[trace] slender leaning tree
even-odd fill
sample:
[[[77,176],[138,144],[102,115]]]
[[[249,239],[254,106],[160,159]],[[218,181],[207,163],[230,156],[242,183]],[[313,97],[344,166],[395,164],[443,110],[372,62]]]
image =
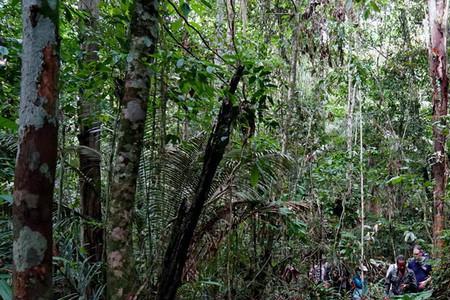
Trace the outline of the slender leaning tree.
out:
[[[428,0],[430,32],[429,57],[430,73],[432,81],[433,123],[434,155],[434,161],[432,167],[432,171],[435,183],[433,192],[434,198],[433,240],[433,244],[437,255],[444,246],[441,234],[445,227],[444,203],[445,191],[448,178],[447,170],[448,166],[447,155],[445,149],[446,139],[446,135],[443,130],[446,126],[445,116],[447,116],[448,104],[448,85],[447,62],[447,51],[446,47],[448,11],[448,1],[444,0]]]
[[[14,299],[52,299],[52,206],[55,172],[57,157],[57,118],[59,58],[58,15],[59,0],[22,0],[23,41],[19,141],[15,173],[13,215],[13,254],[14,266],[13,277]]]
[[[136,183],[143,138],[150,84],[150,72],[151,54],[155,52],[158,32],[158,0],[135,0],[132,13],[130,29],[130,48],[128,56],[124,92],[121,103],[120,127],[118,133],[118,140],[116,160],[115,164],[107,224],[107,287],[108,299],[120,300],[133,298],[136,291],[136,274],[134,270],[132,246],[132,219],[136,187]]]
[[[82,214],[98,224],[102,222],[101,197],[101,192],[100,147],[100,133],[99,110],[98,99],[91,93],[86,93],[86,89],[80,88],[80,99],[78,104],[79,116],[79,133],[78,138],[80,147],[79,151],[80,169],[81,173],[80,180],[80,195]],[[79,8],[85,12],[88,16],[84,19],[83,26],[80,26],[81,48],[83,53],[82,68],[89,69],[92,63],[98,60],[98,46],[95,40],[95,31],[97,26],[99,15],[99,0],[79,0]],[[87,250],[87,254],[92,262],[96,262],[101,261],[103,252],[103,230],[97,225],[87,224],[83,224],[82,231],[83,245]]]
[[[192,204],[188,207],[183,201],[178,210],[177,219],[173,226],[167,249],[164,257],[163,266],[159,278],[156,300],[172,300],[176,298],[177,291],[181,284],[182,275],[185,264],[194,233],[210,191],[215,174],[225,152],[227,146],[230,141],[234,123],[238,115],[238,107],[233,105],[233,98],[235,94],[239,83],[244,73],[244,66],[238,66],[226,90],[216,122],[213,127],[206,146],[203,159],[203,165],[199,180],[192,200]]]

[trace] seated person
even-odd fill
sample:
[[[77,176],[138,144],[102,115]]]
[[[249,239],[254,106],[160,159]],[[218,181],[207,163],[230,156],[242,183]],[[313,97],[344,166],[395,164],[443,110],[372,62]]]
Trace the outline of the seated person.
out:
[[[408,262],[408,268],[414,272],[417,282],[418,287],[418,291],[423,291],[431,280],[431,276],[430,276],[432,268],[429,262],[429,258],[421,248],[419,245],[416,245],[413,250],[413,259]]]
[[[417,284],[414,272],[410,269],[406,267],[406,260],[403,255],[399,255],[396,260],[396,265],[390,268],[385,279],[385,295],[384,299],[387,300],[392,295],[402,295],[411,292],[415,292],[417,288]]]

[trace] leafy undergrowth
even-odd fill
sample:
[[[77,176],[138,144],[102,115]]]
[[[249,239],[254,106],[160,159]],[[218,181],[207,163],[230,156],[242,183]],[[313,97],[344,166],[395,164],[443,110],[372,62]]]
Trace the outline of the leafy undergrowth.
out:
[[[398,296],[392,297],[392,299],[411,300],[422,300],[431,299],[435,299],[437,298],[432,298],[433,292],[433,290],[430,290],[422,292],[413,294],[409,294]],[[449,298],[444,298],[447,299]]]
[[[443,236],[444,241],[446,246],[442,253],[444,254],[440,261],[438,261],[434,267],[433,272],[436,275],[433,275],[433,284],[434,286],[433,299],[441,300],[442,299],[450,299],[450,245],[450,230],[445,230]]]

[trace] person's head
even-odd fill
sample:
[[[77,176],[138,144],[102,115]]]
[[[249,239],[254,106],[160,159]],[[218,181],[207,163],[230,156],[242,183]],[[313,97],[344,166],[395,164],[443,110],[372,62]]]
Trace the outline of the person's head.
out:
[[[413,255],[414,259],[419,260],[422,258],[423,254],[423,252],[420,246],[418,245],[416,245],[413,250]]]
[[[368,268],[364,265],[362,264],[358,266],[357,266],[356,270],[359,272],[368,272]]]
[[[402,272],[405,271],[406,267],[406,260],[404,256],[403,255],[399,255],[398,257],[397,255],[396,262],[398,270]]]

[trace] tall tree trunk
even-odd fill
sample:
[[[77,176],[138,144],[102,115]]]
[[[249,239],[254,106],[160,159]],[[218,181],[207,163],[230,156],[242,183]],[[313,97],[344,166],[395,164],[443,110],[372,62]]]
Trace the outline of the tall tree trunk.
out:
[[[152,61],[151,54],[155,52],[157,40],[158,26],[158,0],[149,1],[135,0],[132,13],[130,29],[130,48],[127,60],[128,61],[125,80],[124,94],[121,100],[122,111],[120,117],[120,127],[118,133],[118,139],[117,152],[109,208],[109,217],[107,221],[107,287],[108,299],[132,299],[136,291],[136,274],[133,263],[132,228],[133,210],[138,170],[143,138],[150,84],[150,69],[148,65]]]
[[[291,126],[291,113],[295,104],[297,96],[297,70],[299,51],[299,38],[301,27],[300,18],[300,14],[296,14],[295,17],[294,28],[291,41],[293,46],[292,54],[290,62],[290,70],[288,84],[288,101],[286,104],[286,108],[284,119],[283,129],[282,134],[282,152],[284,155],[287,151],[289,139],[289,130]],[[297,7],[298,5],[298,1],[296,1]]]
[[[101,206],[101,193],[100,154],[100,122],[98,122],[98,105],[93,93],[85,93],[84,88],[80,88],[80,100],[78,104],[79,114],[79,133],[78,137],[80,146],[79,152],[80,168],[81,173],[80,180],[80,194],[82,215],[99,224],[83,224],[82,231],[82,243],[86,250],[91,261],[101,261],[103,250],[103,231],[99,226],[102,220]],[[94,40],[95,32],[99,14],[98,4],[100,0],[79,0],[79,8],[88,14],[84,22],[84,26],[80,28],[81,44],[81,48],[83,52],[83,59],[81,68],[90,68],[90,64],[98,60],[97,51],[98,47]]]
[[[216,0],[216,52],[221,56],[223,55],[224,51],[224,41],[226,32],[225,15],[226,10],[225,1],[227,0]],[[214,63],[218,65],[222,64],[223,63],[219,57],[218,56],[214,56]]]
[[[444,241],[440,238],[445,226],[444,204],[445,190],[448,176],[447,171],[447,160],[445,150],[446,136],[442,129],[446,127],[446,123],[445,118],[447,114],[448,98],[447,54],[446,49],[447,24],[448,14],[448,1],[444,0],[428,0],[430,32],[430,47],[429,51],[430,59],[430,73],[432,81],[433,95],[432,93],[433,109],[433,114],[432,118],[433,122],[434,154],[434,162],[432,166],[432,171],[435,181],[433,194],[434,198],[433,242],[435,249],[437,255],[443,247]]]
[[[168,88],[166,70],[164,66],[163,67],[160,79],[161,80],[160,85],[161,83],[160,90],[161,95],[160,102],[160,140],[159,157],[162,158],[165,152],[166,138],[167,109],[168,93]]]
[[[352,198],[353,175],[353,161],[352,163],[353,155],[353,111],[355,103],[356,91],[356,84],[353,83],[353,70],[351,66],[352,61],[351,58],[352,49],[350,45],[349,48],[347,67],[347,107],[346,124],[346,128],[347,160],[347,169],[346,173],[347,189],[346,193],[341,197],[337,197],[333,211],[336,216],[340,216],[339,224],[337,229],[335,242],[337,242],[342,228],[345,216],[346,203]]]
[[[247,31],[248,17],[248,0],[240,0],[240,8],[242,23],[242,31],[245,37]]]
[[[187,141],[190,137],[191,135],[190,120],[189,102],[193,102],[193,98],[195,94],[195,90],[191,88],[188,92],[184,94],[186,101],[182,105],[182,107],[184,111],[184,117],[182,129],[182,135],[181,137],[183,141]],[[185,31],[183,35],[183,40],[182,42],[184,49],[191,49],[190,48],[190,37],[187,31]],[[187,56],[190,54],[185,50],[183,54]],[[186,23],[188,20],[188,16],[185,16]]]
[[[57,155],[57,116],[58,90],[57,85],[59,69],[59,43],[58,28],[59,16],[58,11],[59,1],[48,1],[22,0],[23,41],[19,143],[15,173],[13,215],[13,258],[14,262],[13,281],[14,299],[52,299],[52,208],[54,184]]]
[[[239,82],[243,74],[243,67],[239,66],[230,82],[228,90],[221,106],[217,121],[209,138],[205,151],[203,167],[200,176],[199,183],[197,187],[190,207],[186,209],[184,202],[180,207],[177,218],[177,220],[173,226],[169,244],[164,259],[162,271],[159,280],[159,287],[157,297],[158,300],[171,300],[175,298],[177,290],[181,283],[181,278],[188,251],[191,241],[205,202],[206,201],[218,166],[223,156],[231,135],[232,125],[237,116],[236,108],[233,106],[231,97],[236,91]]]
[[[227,14],[227,34],[226,36],[227,50],[230,54],[238,50],[236,49],[235,48],[235,44],[234,40],[235,36],[235,5],[234,0],[225,0],[225,6]]]

